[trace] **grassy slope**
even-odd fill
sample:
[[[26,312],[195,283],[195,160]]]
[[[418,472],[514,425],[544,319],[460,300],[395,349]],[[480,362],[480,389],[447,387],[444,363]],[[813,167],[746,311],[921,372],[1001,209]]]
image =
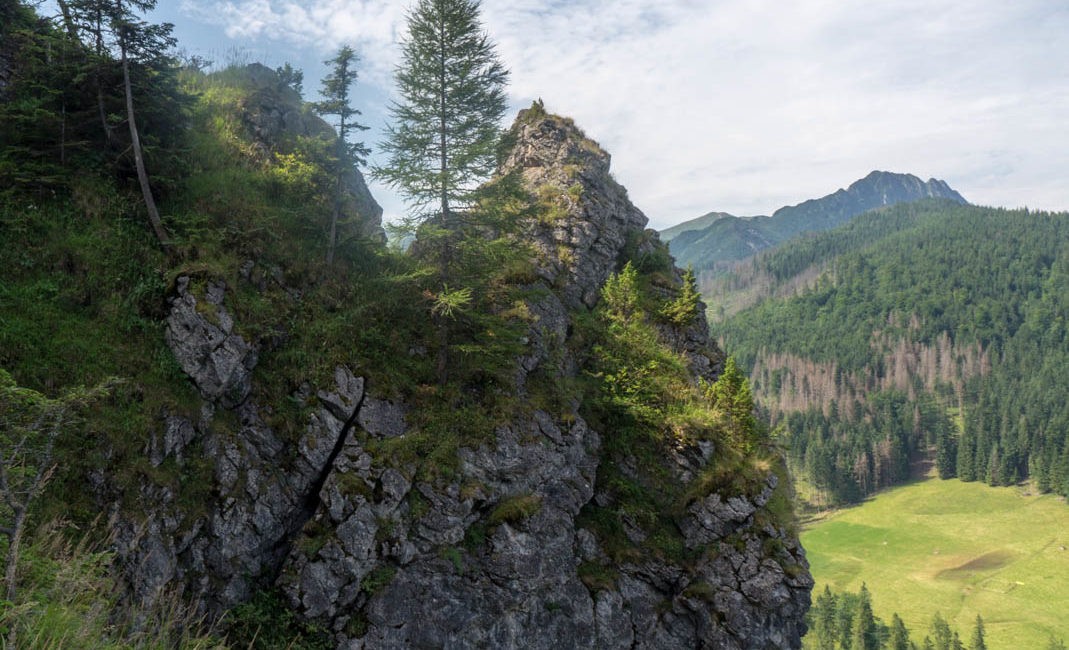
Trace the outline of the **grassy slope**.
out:
[[[1060,497],[1027,495],[1021,488],[996,488],[953,480],[928,480],[884,492],[859,507],[844,510],[806,528],[802,537],[816,582],[815,595],[828,583],[835,590],[858,590],[863,580],[874,595],[874,612],[888,623],[893,612],[898,612],[909,628],[914,641],[922,641],[934,612],[939,611],[968,639],[977,612],[984,618],[991,650],[1044,647],[1051,635],[1069,639],[1069,620],[1065,616],[1065,603],[1069,602],[1069,549],[1069,509]]]

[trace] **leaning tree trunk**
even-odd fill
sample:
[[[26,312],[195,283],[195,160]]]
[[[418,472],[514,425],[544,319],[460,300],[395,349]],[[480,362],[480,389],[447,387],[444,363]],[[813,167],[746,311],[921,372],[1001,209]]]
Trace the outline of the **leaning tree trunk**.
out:
[[[163,224],[155,203],[144,161],[138,130],[136,125],[128,58],[125,46],[122,46],[121,52],[127,115],[136,167],[139,182],[143,195],[150,223],[155,234],[161,245],[167,250],[171,245],[170,238]]]
[[[20,459],[16,456],[7,459],[0,453],[0,496],[12,514],[11,526],[0,528],[0,533],[8,537],[8,546],[5,559],[4,582],[5,587],[4,591],[7,602],[14,604],[17,593],[17,572],[22,541],[25,531],[28,511],[31,505],[50,478],[53,470],[52,460],[54,445],[63,425],[63,413],[61,410],[56,416],[51,428],[47,434],[46,443],[33,476],[20,499],[16,493],[18,489],[9,475],[8,468],[17,465]],[[18,625],[11,625],[4,641],[6,648],[17,648]],[[15,448],[21,448],[26,443],[26,438]],[[35,429],[43,422],[43,418],[32,428]]]

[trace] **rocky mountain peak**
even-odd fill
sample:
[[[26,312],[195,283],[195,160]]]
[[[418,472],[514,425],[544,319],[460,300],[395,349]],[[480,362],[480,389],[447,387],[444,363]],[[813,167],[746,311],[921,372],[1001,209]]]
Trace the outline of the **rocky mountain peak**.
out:
[[[931,199],[941,199],[967,204],[965,199],[942,180],[930,179],[926,182],[914,175],[880,171],[874,171],[845,188],[817,199],[811,199],[795,205],[781,207],[770,217],[739,218],[728,215],[709,221],[703,217],[692,221],[670,230],[672,252],[681,264],[691,264],[698,270],[723,268],[763,250],[777,245],[801,233],[825,231],[834,228],[867,211],[902,203]]]
[[[932,178],[926,182],[912,174],[903,174],[876,170],[850,185],[845,192],[867,205],[889,205],[895,203],[919,200],[925,198],[943,198],[964,204],[968,202],[944,181]]]
[[[573,120],[547,113],[540,104],[536,103],[530,108],[521,110],[510,132],[511,151],[503,165],[503,170],[523,169],[525,177],[538,177],[553,169],[561,170],[567,165],[579,165],[597,173],[608,173],[611,156],[576,126]]]
[[[871,209],[929,198],[942,198],[965,204],[966,200],[944,182],[934,179],[924,182],[915,175],[878,171],[873,171],[865,177],[853,183],[846,189],[841,189],[819,199],[812,199],[794,206],[788,206],[778,209],[772,216],[773,223],[777,223],[781,235],[785,238],[804,231],[829,229]]]
[[[617,260],[629,239],[644,234],[648,218],[630,202],[626,190],[610,176],[610,155],[580,130],[571,119],[548,114],[537,101],[531,108],[521,111],[508,135],[510,149],[499,170],[499,175],[520,174],[523,186],[539,201],[542,212],[540,217],[529,225],[532,239],[539,250],[541,262],[540,274],[552,285],[560,288],[563,302],[569,307],[592,307],[597,301],[600,288],[616,267]]]

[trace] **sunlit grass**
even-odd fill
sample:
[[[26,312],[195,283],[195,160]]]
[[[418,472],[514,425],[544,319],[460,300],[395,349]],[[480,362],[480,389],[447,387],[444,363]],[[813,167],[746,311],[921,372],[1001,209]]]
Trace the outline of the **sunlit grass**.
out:
[[[843,510],[809,526],[801,535],[817,585],[813,593],[819,593],[827,583],[836,591],[857,591],[864,581],[873,595],[874,612],[888,623],[894,611],[901,616],[917,641],[922,640],[936,610],[966,635],[979,613],[983,618],[988,632],[988,648],[1044,648],[1051,635],[1069,640],[1069,622],[1063,610],[1069,599],[1069,511],[1064,499],[1050,495],[1036,496],[1024,488],[993,488],[982,484],[932,479],[885,492],[857,507]]]

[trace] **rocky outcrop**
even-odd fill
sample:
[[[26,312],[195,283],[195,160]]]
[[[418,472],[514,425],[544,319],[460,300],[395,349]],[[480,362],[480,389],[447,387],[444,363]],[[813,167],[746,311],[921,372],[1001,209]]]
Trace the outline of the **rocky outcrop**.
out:
[[[318,487],[330,472],[344,424],[364,398],[363,381],[341,366],[336,370],[334,390],[311,393],[310,389],[293,397],[312,408],[303,436],[294,444],[279,437],[263,418],[271,410],[250,397],[252,372],[259,349],[234,331],[234,323],[225,305],[226,285],[218,280],[207,284],[199,296],[187,276],[177,280],[165,334],[169,347],[205,402],[198,421],[168,415],[161,434],[151,435],[145,451],[155,467],[172,457],[179,463],[193,444],[209,463],[212,504],[181,504],[171,488],[144,486],[140,497],[151,506],[144,526],[123,521],[118,524],[120,555],[137,601],[150,604],[164,588],[177,583],[199,600],[204,611],[216,614],[247,599],[265,574],[274,576],[288,551],[291,540],[319,504]],[[370,420],[367,426],[392,426],[387,416],[382,425]]]
[[[539,115],[534,108],[521,113],[510,134],[515,144],[502,166],[501,173],[519,172],[525,185],[537,199],[551,204],[548,216],[531,224],[531,235],[539,250],[540,274],[555,289],[568,308],[595,306],[605,281],[616,268],[617,259],[630,238],[641,236],[648,219],[629,200],[625,190],[609,174],[610,155],[586,137],[568,119]]]
[[[246,65],[244,77],[250,91],[241,108],[241,120],[251,136],[262,160],[271,160],[274,154],[284,149],[287,142],[299,138],[321,138],[332,140],[337,137],[333,128],[324,120],[310,111],[296,90],[284,83],[278,72],[258,63]],[[342,186],[346,201],[358,218],[342,223],[341,238],[351,235],[365,236],[380,241],[385,241],[382,219],[383,210],[371,195],[363,175],[354,165],[342,177]]]
[[[753,489],[708,492],[676,517],[677,534],[687,562],[637,553],[615,558],[583,516],[592,506],[611,504],[616,496],[599,485],[609,430],[597,430],[581,416],[577,399],[553,409],[531,403],[497,426],[489,442],[459,446],[454,469],[431,478],[391,452],[413,435],[406,403],[369,393],[365,380],[341,365],[329,386],[303,385],[290,396],[304,414],[303,434],[291,440],[272,429],[273,406],[263,402],[255,378],[264,343],[243,335],[227,306],[230,289],[222,282],[178,278],[171,302],[165,337],[177,360],[205,404],[198,420],[170,415],[145,444],[151,463],[183,462],[198,450],[210,464],[206,500],[193,510],[165,487],[145,486],[140,499],[150,505],[145,525],[121,524],[118,546],[135,596],[147,603],[167,587],[180,586],[214,615],[267,585],[278,589],[300,616],[328,630],[338,648],[366,650],[396,648],[798,648],[812,582],[797,538],[767,510],[779,486],[771,473]],[[500,175],[518,174],[525,189],[546,209],[524,227],[538,250],[539,279],[527,306],[531,316],[525,352],[516,362],[521,400],[529,377],[540,370],[563,381],[583,371],[574,349],[574,319],[597,303],[600,288],[625,258],[664,256],[664,247],[609,173],[609,156],[566,120],[534,110],[523,113],[513,128],[514,147]],[[724,359],[700,317],[686,328],[662,325],[662,337],[689,357],[694,377],[715,378]],[[674,448],[665,461],[678,481],[691,482],[718,454],[711,442]],[[668,265],[654,284],[668,299],[679,290],[679,272]],[[627,537],[640,541],[648,533],[638,521],[627,523]],[[254,287],[255,268],[241,272]]]

